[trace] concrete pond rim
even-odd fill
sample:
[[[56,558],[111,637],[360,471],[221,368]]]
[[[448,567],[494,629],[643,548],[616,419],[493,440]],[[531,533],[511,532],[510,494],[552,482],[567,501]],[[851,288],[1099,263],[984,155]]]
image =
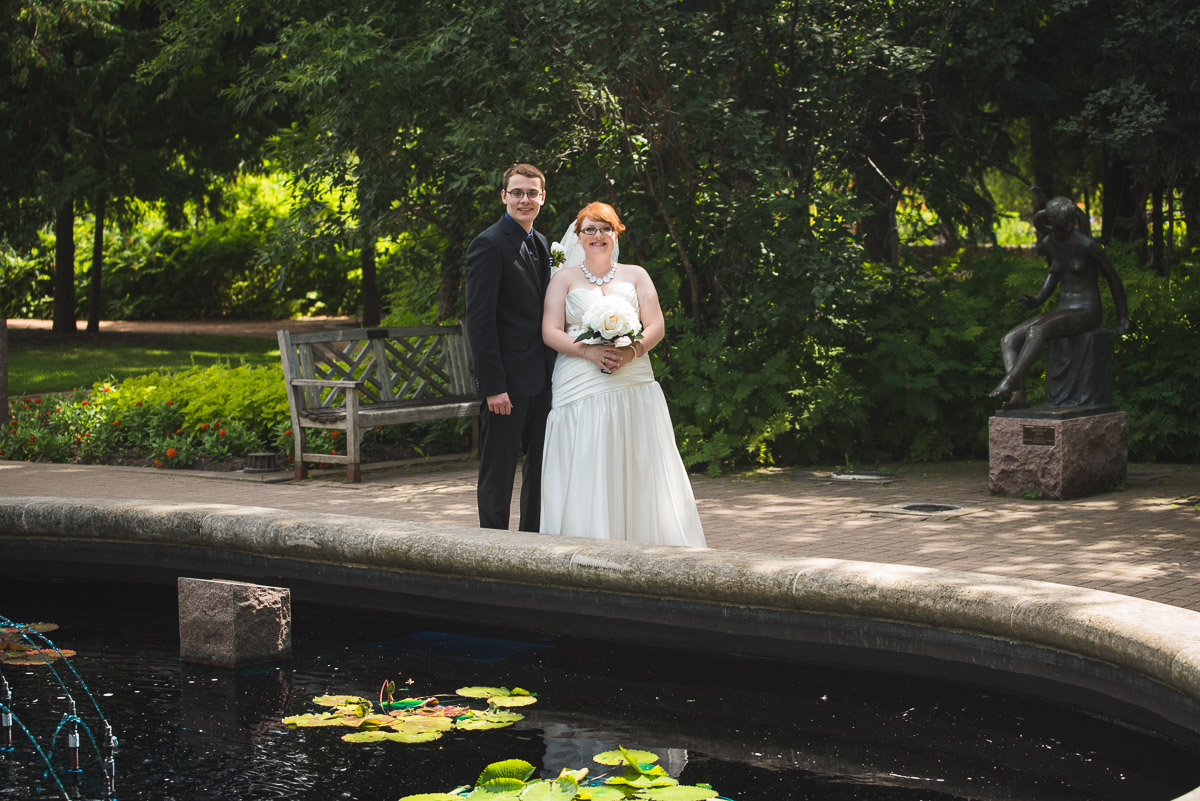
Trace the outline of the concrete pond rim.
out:
[[[665,645],[829,665],[907,673],[1015,691],[1113,717],[1200,749],[1200,612],[1108,592],[984,574],[891,564],[646,545],[554,536],[219,504],[13,496],[0,502],[0,574],[95,579],[98,566],[107,579],[174,584],[179,576],[231,579],[289,587],[294,598],[356,608],[395,611],[618,639],[653,635]],[[1200,801],[1200,787],[1176,801]]]

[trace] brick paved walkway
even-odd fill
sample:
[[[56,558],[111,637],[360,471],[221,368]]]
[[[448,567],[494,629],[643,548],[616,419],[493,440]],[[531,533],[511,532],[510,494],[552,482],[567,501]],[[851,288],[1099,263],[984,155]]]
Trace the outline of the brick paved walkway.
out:
[[[905,466],[892,484],[834,481],[828,474],[804,470],[769,470],[747,475],[692,479],[710,547],[783,556],[840,558],[983,572],[1107,590],[1200,611],[1200,466],[1131,466],[1126,490],[1074,501],[1054,502],[992,497],[988,491],[987,464],[979,462]],[[0,462],[0,496],[51,495],[80,498],[113,498],[231,503],[293,510],[475,525],[475,462],[460,462],[366,473],[362,485],[344,484],[339,471],[301,484],[254,476],[129,468]],[[937,514],[903,514],[897,506],[911,503],[955,505],[963,510]]]

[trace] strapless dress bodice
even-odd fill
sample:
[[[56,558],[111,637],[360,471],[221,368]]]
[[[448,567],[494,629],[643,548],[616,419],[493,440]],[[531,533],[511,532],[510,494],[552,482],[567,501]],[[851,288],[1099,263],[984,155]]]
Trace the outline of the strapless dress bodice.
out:
[[[607,295],[618,295],[629,301],[633,306],[635,310],[640,311],[638,303],[636,288],[633,283],[625,281],[619,282],[615,281],[608,285],[609,289],[606,294],[600,286],[573,289],[567,294],[565,312],[568,334],[575,328],[577,333],[582,330],[582,322],[583,316],[592,305]]]

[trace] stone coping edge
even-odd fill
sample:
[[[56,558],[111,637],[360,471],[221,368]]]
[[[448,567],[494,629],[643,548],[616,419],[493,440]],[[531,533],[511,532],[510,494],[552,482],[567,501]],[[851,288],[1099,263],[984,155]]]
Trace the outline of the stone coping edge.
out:
[[[303,515],[275,509],[217,504],[45,497],[0,498],[0,538],[23,538],[205,549],[336,565],[604,592],[656,598],[837,615],[896,622],[1002,638],[1079,655],[1137,673],[1200,701],[1200,613],[1108,592],[978,573],[834,559],[794,558],[737,552],[637,544],[334,515]],[[1183,797],[1200,801],[1200,791]]]

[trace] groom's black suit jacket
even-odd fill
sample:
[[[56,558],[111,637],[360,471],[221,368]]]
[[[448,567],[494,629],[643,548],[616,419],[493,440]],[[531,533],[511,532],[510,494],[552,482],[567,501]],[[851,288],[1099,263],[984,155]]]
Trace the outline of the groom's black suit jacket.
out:
[[[523,241],[521,233],[513,222],[503,218],[478,235],[468,248],[466,263],[466,327],[472,353],[476,388],[481,398],[506,392],[513,397],[534,397],[549,384],[554,354],[543,342],[541,328],[544,298],[550,270],[549,250],[545,237],[534,231],[537,254],[532,269],[522,256]]]

